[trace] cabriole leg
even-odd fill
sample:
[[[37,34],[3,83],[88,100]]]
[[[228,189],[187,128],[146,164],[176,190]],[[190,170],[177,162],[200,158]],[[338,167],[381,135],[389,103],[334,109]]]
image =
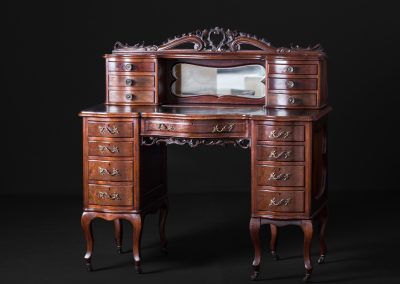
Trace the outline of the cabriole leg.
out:
[[[279,260],[279,256],[276,251],[277,239],[278,233],[278,229],[276,225],[272,224],[270,224],[271,235],[270,244],[270,252],[271,254],[273,259],[278,260]]]
[[[303,220],[301,226],[304,233],[304,263],[305,265],[306,273],[303,279],[303,282],[307,282],[310,279],[312,271],[311,256],[311,245],[313,233],[313,228],[312,221],[310,220]]]
[[[260,232],[261,222],[260,218],[251,218],[250,221],[250,225],[249,227],[250,231],[250,235],[253,243],[254,249],[254,259],[252,264],[253,270],[251,276],[250,275],[251,280],[255,280],[258,278],[260,270],[261,251],[260,240]]]
[[[164,254],[167,254],[167,248],[166,229],[166,221],[168,213],[168,203],[166,200],[160,208],[159,223],[159,228],[161,244],[161,249]]]
[[[122,253],[122,239],[123,231],[122,224],[122,220],[118,219],[117,219],[113,221],[115,222],[114,223],[115,241],[118,253]]]
[[[143,224],[142,215],[136,214],[137,215],[132,215],[129,221],[130,221],[133,227],[133,253],[135,265],[135,269],[138,274],[142,273],[141,264],[141,246],[142,226]]]
[[[92,221],[95,217],[94,213],[88,212],[83,212],[81,219],[81,224],[84,234],[86,241],[86,253],[84,257],[85,263],[88,270],[88,271],[92,271],[91,259],[93,250],[94,242],[92,228]]]

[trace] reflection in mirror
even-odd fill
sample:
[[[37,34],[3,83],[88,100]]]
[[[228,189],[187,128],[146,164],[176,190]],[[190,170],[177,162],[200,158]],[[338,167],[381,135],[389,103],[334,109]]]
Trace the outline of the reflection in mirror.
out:
[[[254,64],[235,67],[223,67],[225,68],[199,66],[190,64],[180,63],[173,66],[172,73],[176,79],[171,86],[171,90],[174,95],[182,97],[203,95],[224,96],[236,96],[256,99],[265,97],[265,69],[263,66]]]

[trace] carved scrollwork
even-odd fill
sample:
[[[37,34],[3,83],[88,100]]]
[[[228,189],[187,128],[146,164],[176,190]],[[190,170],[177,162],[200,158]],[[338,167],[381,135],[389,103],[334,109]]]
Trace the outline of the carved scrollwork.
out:
[[[210,146],[215,145],[223,146],[226,145],[231,144],[236,147],[239,147],[243,149],[246,149],[250,147],[250,140],[246,138],[236,139],[231,139],[225,138],[227,139],[197,138],[190,138],[168,137],[155,137],[149,136],[151,137],[144,136],[141,140],[141,145],[147,146],[158,145],[164,143],[167,145],[175,144],[176,145],[188,145],[193,148],[202,145]]]
[[[193,50],[198,51],[225,52],[232,52],[241,50],[241,45],[246,44],[257,48],[263,51],[267,51],[275,53],[318,52],[323,53],[322,49],[320,45],[316,45],[312,47],[302,48],[298,46],[290,47],[291,48],[281,47],[277,48],[272,46],[271,43],[264,39],[251,34],[235,31],[237,30],[224,29],[219,27],[215,27],[210,29],[197,30],[193,32],[187,33],[170,38],[161,45],[146,45],[143,43],[139,43],[132,46],[117,41],[114,46],[114,52],[152,52],[157,51],[170,50],[187,43],[193,44]]]

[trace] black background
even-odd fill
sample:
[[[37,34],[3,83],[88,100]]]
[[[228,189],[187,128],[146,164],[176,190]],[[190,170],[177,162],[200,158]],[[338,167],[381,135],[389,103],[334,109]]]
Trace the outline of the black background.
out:
[[[105,72],[103,54],[111,52],[114,42],[120,41],[132,44],[144,41],[149,44],[159,44],[171,36],[198,29],[220,26],[254,34],[267,39],[277,46],[288,46],[293,43],[305,46],[321,43],[328,55],[329,100],[334,109],[329,125],[329,184],[331,191],[344,190],[398,189],[396,184],[399,167],[395,158],[399,156],[398,140],[394,138],[399,130],[397,108],[400,101],[399,88],[398,11],[389,5],[390,1],[348,1],[342,4],[335,1],[205,1],[184,1],[178,4],[170,1],[113,1],[108,2],[90,1],[56,1],[45,3],[39,1],[9,2],[7,31],[11,37],[2,44],[7,48],[3,56],[9,62],[3,70],[7,73],[7,90],[2,96],[2,112],[7,115],[2,131],[8,145],[3,151],[10,159],[5,163],[7,170],[6,186],[1,189],[9,194],[81,194],[81,122],[77,115],[80,110],[105,101]],[[219,191],[242,190],[249,187],[249,151],[227,148],[202,148],[195,150],[182,147],[169,147],[169,180],[171,193],[204,191]]]
[[[0,229],[0,283],[113,283],[117,281],[131,283],[247,283],[252,256],[252,247],[248,233],[250,174],[250,156],[248,150],[214,147],[191,148],[174,146],[168,148],[170,207],[167,229],[170,254],[167,259],[160,257],[158,250],[157,216],[146,217],[142,248],[145,275],[137,275],[133,272],[130,239],[130,226],[126,226],[122,256],[114,253],[112,226],[109,222],[94,221],[96,244],[94,260],[95,273],[87,273],[82,266],[84,243],[80,227],[82,180],[82,143],[80,110],[105,101],[105,72],[103,54],[111,52],[115,42],[158,44],[170,37],[198,29],[219,26],[258,35],[278,46],[322,44],[328,56],[329,101],[334,110],[330,117],[329,132],[329,157],[330,219],[328,227],[328,245],[330,249],[326,266],[315,266],[313,280],[329,283],[399,283],[398,262],[400,236],[396,219],[399,198],[399,105],[400,101],[399,16],[391,1],[180,1],[116,1],[9,1],[6,13],[7,22],[3,39],[2,70],[6,77],[7,88],[2,89],[0,100],[3,119],[0,130],[2,142],[2,184],[0,188],[0,207],[3,213]],[[302,257],[302,235],[297,228],[288,227],[280,237],[278,248],[282,261],[273,263],[264,252],[261,278],[271,283],[298,283],[303,272]],[[264,229],[262,239],[267,240]]]

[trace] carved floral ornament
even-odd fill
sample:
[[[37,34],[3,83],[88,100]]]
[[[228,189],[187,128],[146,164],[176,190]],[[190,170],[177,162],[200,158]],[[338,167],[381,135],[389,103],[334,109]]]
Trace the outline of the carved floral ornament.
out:
[[[318,44],[312,47],[302,48],[297,45],[289,48],[283,47],[278,48],[271,45],[271,43],[262,38],[258,38],[257,36],[233,30],[216,27],[211,29],[197,30],[194,32],[186,33],[169,39],[161,45],[145,45],[144,42],[140,44],[138,43],[132,46],[118,42],[115,43],[113,53],[138,52],[155,52],[159,51],[170,50],[187,43],[193,44],[193,50],[197,51],[218,52],[234,52],[240,50],[242,44],[250,45],[263,51],[279,53],[312,53],[323,54],[322,47]]]

